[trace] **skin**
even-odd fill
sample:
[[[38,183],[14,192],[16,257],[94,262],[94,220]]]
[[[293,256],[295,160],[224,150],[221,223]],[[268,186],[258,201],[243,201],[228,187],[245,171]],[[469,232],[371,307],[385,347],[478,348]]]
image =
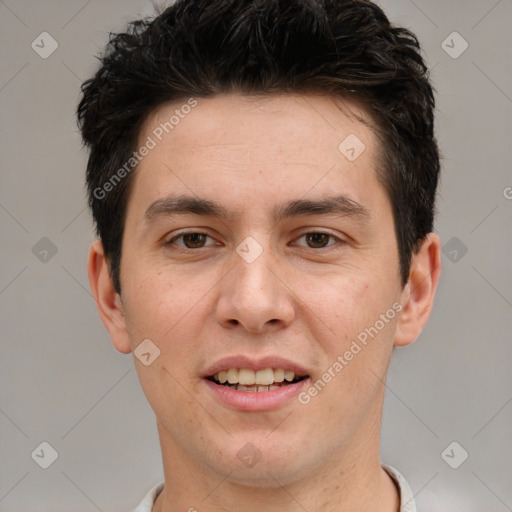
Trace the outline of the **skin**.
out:
[[[376,175],[379,148],[372,130],[355,118],[369,119],[365,111],[353,103],[338,100],[317,94],[248,97],[232,93],[198,100],[198,105],[139,163],[128,204],[121,263],[122,298],[115,293],[100,241],[91,244],[88,267],[90,282],[99,312],[117,350],[129,354],[146,338],[160,348],[160,355],[149,367],[134,359],[143,390],[156,416],[165,473],[165,485],[153,508],[154,512],[171,512],[193,508],[202,511],[368,511],[398,512],[399,500],[395,485],[380,466],[379,441],[386,374],[393,346],[406,346],[418,337],[430,314],[440,273],[440,237],[429,234],[412,260],[408,285],[401,287],[398,253],[390,201]],[[312,382],[317,381],[362,332],[397,303],[403,309],[305,406],[296,399],[273,411],[243,412],[228,408],[212,397],[199,374],[219,358],[242,353],[254,358],[277,354],[307,367]],[[272,207],[294,199],[319,199],[343,193],[367,208],[368,216],[333,215],[296,216],[275,223],[271,217]],[[232,214],[224,220],[196,214],[160,215],[148,222],[144,213],[153,202],[174,193],[216,200]],[[162,104],[146,121],[139,134],[141,143],[183,103]],[[356,134],[367,148],[353,163],[338,151],[338,146],[349,134]],[[262,247],[263,253],[251,264],[240,257],[235,248],[249,235]],[[236,454],[248,442],[261,452],[261,459],[253,467],[245,467]],[[207,234],[209,238],[181,238],[165,245],[184,229]],[[334,235],[310,241],[304,234],[321,231]]]

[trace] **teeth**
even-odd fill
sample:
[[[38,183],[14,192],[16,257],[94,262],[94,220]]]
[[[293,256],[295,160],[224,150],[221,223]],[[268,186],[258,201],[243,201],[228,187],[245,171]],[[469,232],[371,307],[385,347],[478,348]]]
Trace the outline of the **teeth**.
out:
[[[242,368],[242,369],[231,368],[229,369],[220,371],[214,375],[214,380],[223,384],[228,383],[234,385],[238,385],[237,389],[244,388],[251,386],[255,387],[243,390],[253,391],[260,390],[264,391],[269,390],[276,389],[281,386],[274,385],[285,381],[292,382],[295,378],[295,373],[289,370],[285,370],[281,368],[275,369],[269,368],[256,371],[256,372],[251,369]]]
[[[238,383],[244,385],[254,385],[255,383],[255,373],[253,370],[249,369],[240,369],[238,372]]]
[[[252,392],[256,392],[258,390],[254,387],[247,387],[243,385],[239,384],[238,386],[237,384],[237,390],[244,391]]]
[[[293,371],[285,371],[284,375],[284,379],[287,381],[292,382],[295,376],[295,375]]]
[[[274,370],[274,382],[284,382],[285,370],[281,369],[278,369]]]
[[[230,384],[237,384],[238,382],[238,370],[236,369],[229,369],[227,372],[227,379]]]
[[[256,385],[250,386],[246,386],[239,384],[232,385],[228,384],[224,384],[228,387],[239,391],[254,392],[258,392],[271,391],[280,388],[286,384],[271,385],[267,386],[260,386]]]
[[[274,372],[273,370],[269,368],[269,369],[260,370],[256,372],[255,379],[255,383],[259,385],[269,385],[273,383],[274,381]]]

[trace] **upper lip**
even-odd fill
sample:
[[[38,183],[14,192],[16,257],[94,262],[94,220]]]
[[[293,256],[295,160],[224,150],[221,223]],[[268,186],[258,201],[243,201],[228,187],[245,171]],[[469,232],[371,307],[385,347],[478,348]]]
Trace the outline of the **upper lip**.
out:
[[[279,356],[270,355],[259,359],[252,358],[245,355],[235,355],[220,359],[204,370],[201,377],[210,377],[221,371],[225,371],[232,368],[241,369],[251,369],[255,371],[266,369],[268,368],[289,370],[294,372],[296,376],[301,377],[308,375],[308,371],[304,367],[297,363]]]

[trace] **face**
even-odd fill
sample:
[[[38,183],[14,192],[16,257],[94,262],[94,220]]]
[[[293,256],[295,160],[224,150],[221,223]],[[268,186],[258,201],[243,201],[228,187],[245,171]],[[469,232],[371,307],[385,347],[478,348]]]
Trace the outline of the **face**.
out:
[[[398,253],[390,201],[377,177],[378,147],[374,134],[355,118],[368,116],[353,103],[336,104],[332,98],[311,95],[251,97],[229,94],[197,100],[197,107],[179,110],[182,104],[163,105],[147,120],[140,133],[140,146],[150,137],[157,143],[139,163],[128,203],[121,263],[122,302],[117,327],[109,328],[116,347],[125,353],[136,349],[143,340],[158,357],[147,366],[134,358],[140,381],[156,417],[163,450],[203,471],[226,475],[229,469],[233,480],[260,485],[269,484],[269,472],[284,485],[328,466],[333,459],[357,452],[370,439],[378,438],[385,376],[405,295],[400,283]],[[156,130],[177,111],[186,112],[167,134]]]

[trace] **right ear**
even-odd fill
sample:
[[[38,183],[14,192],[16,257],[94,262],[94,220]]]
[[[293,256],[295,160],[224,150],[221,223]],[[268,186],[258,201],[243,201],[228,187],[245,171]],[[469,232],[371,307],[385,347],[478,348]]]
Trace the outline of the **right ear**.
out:
[[[132,351],[126,326],[126,322],[123,305],[120,296],[116,291],[109,271],[108,262],[105,256],[101,241],[97,240],[91,244],[89,251],[88,262],[87,268],[90,285],[97,308],[102,321],[109,333],[114,347],[119,351],[126,354]]]

